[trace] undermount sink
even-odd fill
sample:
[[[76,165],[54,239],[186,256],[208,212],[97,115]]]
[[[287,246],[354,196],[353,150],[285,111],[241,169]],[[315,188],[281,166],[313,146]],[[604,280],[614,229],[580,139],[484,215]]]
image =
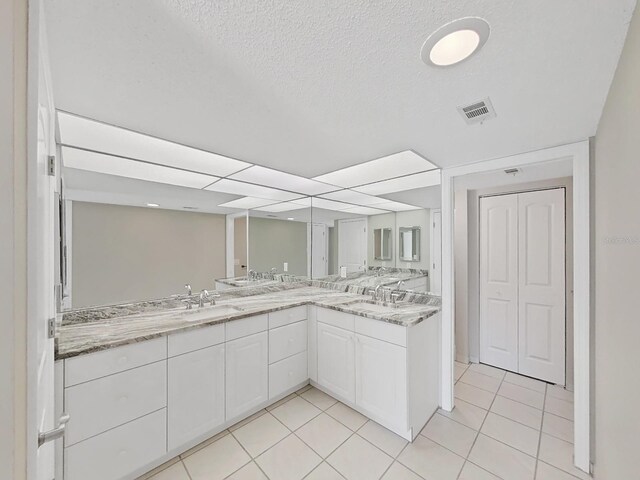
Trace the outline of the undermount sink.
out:
[[[347,304],[348,306],[356,308],[360,310],[366,311],[374,313],[393,313],[395,309],[396,309],[400,306],[396,304],[389,304],[381,302],[377,302],[370,300],[358,300]]]
[[[191,322],[204,321],[235,314],[243,311],[241,308],[229,305],[221,305],[207,306],[200,308],[196,305],[190,310],[183,310],[183,316],[184,320]]]

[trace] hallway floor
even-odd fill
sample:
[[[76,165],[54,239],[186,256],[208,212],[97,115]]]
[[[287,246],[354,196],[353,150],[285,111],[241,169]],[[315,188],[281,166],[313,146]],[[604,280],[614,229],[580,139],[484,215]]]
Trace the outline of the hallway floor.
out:
[[[355,480],[492,480],[570,480],[591,478],[572,466],[573,434],[573,394],[564,389],[485,365],[473,364],[469,366],[455,362],[455,384],[456,407],[452,413],[438,411],[411,444],[315,388],[308,386],[234,426],[142,477],[146,480],[215,480],[219,479],[324,480],[340,479]]]

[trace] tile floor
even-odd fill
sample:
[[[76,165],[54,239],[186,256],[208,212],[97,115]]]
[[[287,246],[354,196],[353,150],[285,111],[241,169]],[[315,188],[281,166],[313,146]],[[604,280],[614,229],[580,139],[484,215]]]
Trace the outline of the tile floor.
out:
[[[146,480],[215,480],[219,479],[324,480],[422,480],[570,480],[591,478],[572,466],[573,416],[573,394],[561,388],[485,365],[456,363],[456,407],[453,412],[438,411],[412,444],[314,388],[308,386],[228,429],[142,477]]]

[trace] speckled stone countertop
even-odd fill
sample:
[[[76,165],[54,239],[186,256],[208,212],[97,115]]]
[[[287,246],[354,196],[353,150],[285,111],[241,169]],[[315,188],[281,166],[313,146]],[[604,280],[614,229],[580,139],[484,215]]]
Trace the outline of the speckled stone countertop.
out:
[[[158,300],[70,311],[62,314],[56,338],[56,359],[63,359],[127,344],[138,342],[180,331],[195,329],[301,305],[311,304],[408,327],[419,323],[440,311],[440,297],[402,291],[396,307],[382,313],[367,311],[364,302],[370,298],[356,294],[309,286],[302,283],[281,283],[276,285],[222,290],[216,306],[207,306],[200,308],[196,305],[189,311],[185,305],[186,295],[180,295]]]
[[[381,272],[377,269],[373,268],[367,271],[350,273],[345,277],[341,277],[338,275],[333,275],[316,279],[310,280],[310,285],[335,290],[347,291],[353,293],[366,294],[369,289],[379,286],[394,287],[398,282],[427,276],[426,271],[416,270],[411,270],[391,269]]]
[[[216,279],[216,283],[219,283],[233,287],[262,286],[280,283],[284,283],[307,282],[307,278],[286,274],[263,274],[268,276],[264,278],[259,278],[250,280],[245,276]]]

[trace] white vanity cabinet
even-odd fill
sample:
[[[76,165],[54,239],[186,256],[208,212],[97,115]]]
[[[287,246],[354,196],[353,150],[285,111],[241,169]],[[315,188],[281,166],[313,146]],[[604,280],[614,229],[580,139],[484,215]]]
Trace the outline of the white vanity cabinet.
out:
[[[168,450],[171,451],[185,444],[198,439],[225,423],[225,341],[224,324],[170,335],[168,339],[168,398],[167,421]]]
[[[317,380],[311,378],[311,382],[327,393],[341,400],[370,418],[408,440],[413,440],[437,408],[439,400],[439,345],[440,313],[410,327],[406,327],[320,307],[313,312],[317,342],[317,360],[313,367],[317,369]]]

